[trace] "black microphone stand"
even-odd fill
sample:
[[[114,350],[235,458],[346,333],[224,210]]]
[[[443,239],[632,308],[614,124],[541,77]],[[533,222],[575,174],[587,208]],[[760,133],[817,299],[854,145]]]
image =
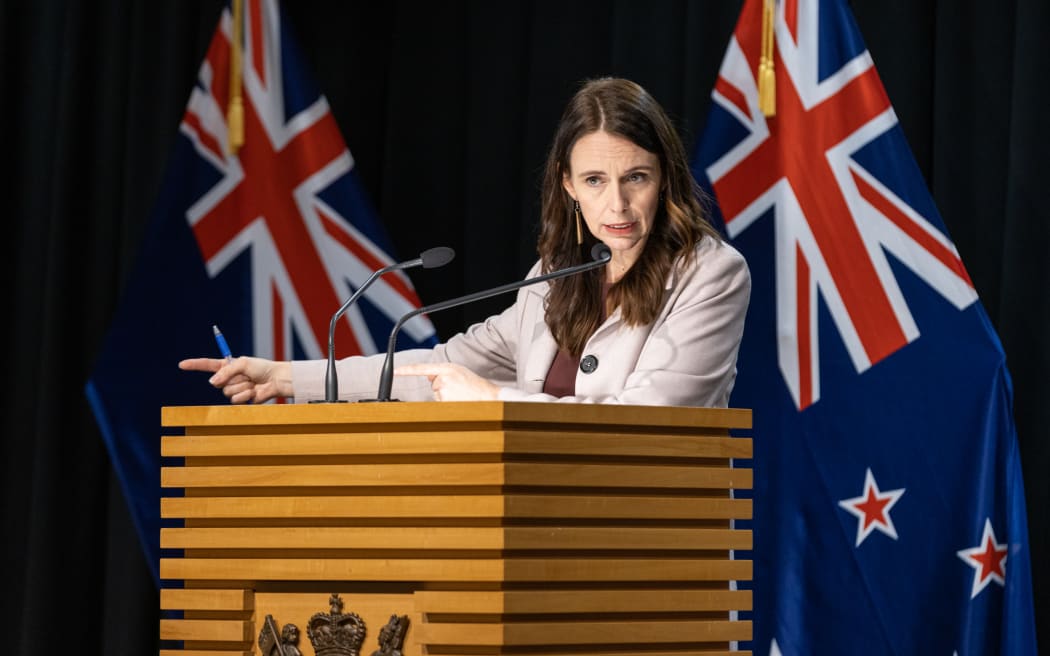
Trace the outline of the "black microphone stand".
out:
[[[456,254],[451,248],[443,247],[435,247],[422,252],[419,258],[386,266],[374,272],[370,276],[337,311],[331,318],[328,335],[327,363],[325,379],[325,403],[338,403],[338,382],[335,364],[334,333],[339,320],[343,315],[357,300],[372,283],[385,273],[417,267],[432,268],[443,266],[452,260]]]
[[[381,374],[377,398],[373,401],[389,403],[392,389],[394,351],[397,334],[404,323],[419,314],[436,312],[519,289],[526,286],[584,272],[606,264],[611,258],[611,250],[601,242],[592,247],[591,254],[595,261],[590,262],[559,270],[531,278],[510,283],[491,289],[477,292],[412,310],[401,317],[395,325],[388,340],[388,347]]]

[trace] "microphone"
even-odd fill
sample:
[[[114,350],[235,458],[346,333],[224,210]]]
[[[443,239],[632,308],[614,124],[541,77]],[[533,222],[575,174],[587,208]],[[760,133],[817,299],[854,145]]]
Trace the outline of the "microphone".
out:
[[[328,335],[327,368],[325,378],[325,403],[338,403],[338,383],[335,365],[334,334],[338,321],[343,315],[357,300],[371,284],[381,276],[388,272],[418,267],[422,267],[426,269],[442,267],[456,257],[454,250],[447,247],[435,247],[422,252],[419,258],[386,266],[374,272],[351,296],[336,312],[331,318]]]
[[[578,274],[606,264],[611,258],[611,250],[603,243],[599,242],[591,249],[591,256],[594,261],[569,267],[545,274],[503,285],[498,287],[469,294],[412,310],[400,318],[393,328],[388,343],[388,347],[380,378],[379,388],[376,401],[383,402],[390,402],[393,376],[393,359],[397,334],[404,323],[421,313],[430,313],[462,305],[519,289],[529,285]]]

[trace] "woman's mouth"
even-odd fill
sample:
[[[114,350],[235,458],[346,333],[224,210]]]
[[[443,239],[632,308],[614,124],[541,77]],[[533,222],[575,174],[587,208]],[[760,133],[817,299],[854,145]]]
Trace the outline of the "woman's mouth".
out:
[[[626,234],[632,232],[633,228],[635,224],[632,222],[625,222],[627,223],[613,224],[605,224],[604,229],[608,232],[614,234]]]

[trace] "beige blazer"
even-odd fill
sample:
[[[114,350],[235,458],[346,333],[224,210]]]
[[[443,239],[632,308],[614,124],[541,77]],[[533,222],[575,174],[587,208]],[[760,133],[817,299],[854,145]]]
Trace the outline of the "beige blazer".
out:
[[[590,373],[577,372],[575,396],[557,398],[541,392],[558,347],[544,320],[544,300],[549,286],[545,282],[520,289],[514,304],[502,313],[475,325],[433,349],[406,350],[395,354],[395,365],[417,362],[451,362],[460,364],[500,386],[500,400],[726,407],[736,377],[736,360],[750,294],[750,275],[743,257],[729,245],[706,237],[698,246],[694,263],[671,272],[665,286],[664,306],[653,324],[628,328],[617,308],[590,338],[582,355],[596,357],[598,366]],[[345,358],[337,364],[341,399],[375,398],[383,356]],[[293,386],[297,403],[324,397],[324,361],[293,362]],[[427,378],[395,376],[392,397],[407,401],[434,400]],[[538,263],[528,276],[538,274]]]

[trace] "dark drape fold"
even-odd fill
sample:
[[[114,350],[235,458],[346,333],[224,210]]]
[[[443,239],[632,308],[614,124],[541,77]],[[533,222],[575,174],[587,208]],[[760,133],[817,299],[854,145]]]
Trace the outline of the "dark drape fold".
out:
[[[82,389],[137,254],[187,98],[223,4],[220,0],[98,0],[94,2],[3,0],[0,4],[0,87],[7,174],[0,183],[9,207],[0,267],[12,286],[3,331],[10,352],[0,421],[5,435],[2,616],[10,622],[5,654],[30,655],[66,636],[79,653],[113,656],[156,652],[157,595]],[[422,299],[435,301],[520,277],[534,261],[539,181],[545,153],[563,105],[581,79],[610,74],[629,76],[648,88],[678,122],[688,148],[701,132],[713,83],[741,4],[738,0],[592,3],[575,1],[407,3],[359,3],[301,0],[284,8],[349,145],[359,174],[402,256],[436,245],[451,245],[460,254],[453,266],[413,277]],[[1050,552],[1045,472],[1048,468],[1050,325],[1050,211],[1043,202],[1050,134],[1043,40],[1050,31],[1050,10],[1045,0],[857,1],[853,3],[861,30],[939,208],[1004,344],[1015,386],[1017,422],[1027,490],[1038,626],[1050,623],[1050,572],[1043,554]],[[507,304],[508,298],[433,317],[442,338]],[[55,612],[64,613],[56,638]]]
[[[998,312],[992,316],[1006,351],[1015,389],[1015,417],[1018,427],[1028,509],[1034,597],[1037,611],[1037,626],[1045,627],[1050,611],[1050,561],[1044,556],[1050,552],[1050,524],[1040,510],[1050,507],[1050,485],[1045,481],[1049,461],[1050,387],[1047,381],[1050,364],[1050,271],[1047,260],[1050,248],[1050,223],[1045,194],[1050,174],[1050,115],[1050,90],[1043,67],[1037,63],[1045,46],[1039,46],[1050,30],[1050,4],[1040,0],[1025,0],[1017,4],[1014,22],[1010,95],[1001,102],[1009,121],[1008,150],[1003,174],[1006,179],[1001,215],[994,212],[977,220],[1002,221],[1002,249],[991,268],[998,269]],[[1050,638],[1045,631],[1041,635],[1044,650]]]

